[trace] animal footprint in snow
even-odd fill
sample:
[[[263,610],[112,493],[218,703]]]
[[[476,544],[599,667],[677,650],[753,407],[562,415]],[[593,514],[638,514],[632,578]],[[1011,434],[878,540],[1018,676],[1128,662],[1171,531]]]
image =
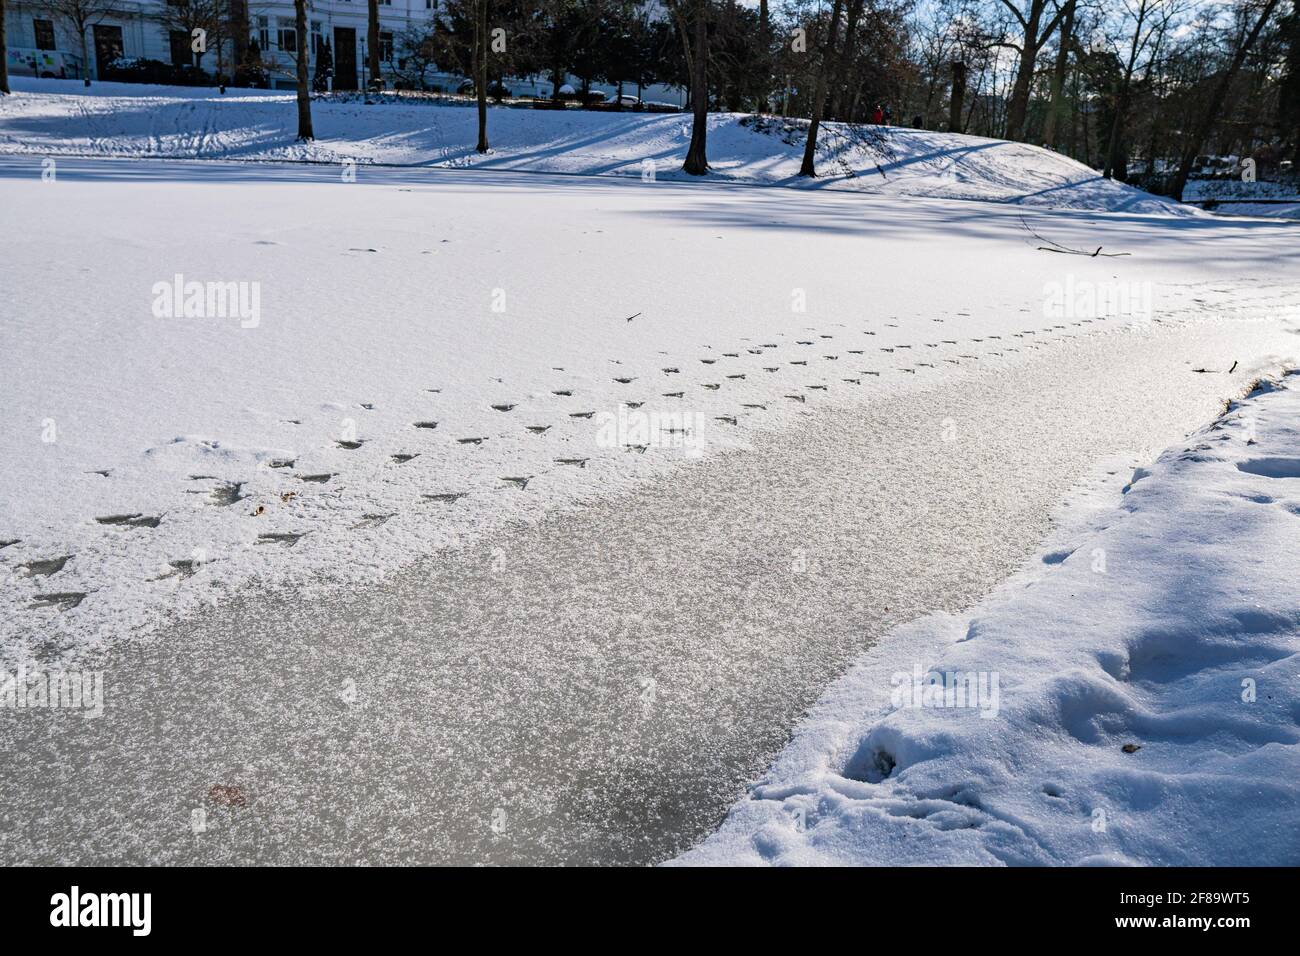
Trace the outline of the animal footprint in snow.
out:
[[[438,422],[430,420],[428,421],[420,421],[413,423],[413,427],[430,430],[438,428]]]
[[[587,411],[585,412],[570,413],[569,417],[585,419],[591,419],[594,415],[594,411]]]
[[[825,385],[807,385],[806,387],[811,390],[820,390],[825,391],[829,388]]]
[[[0,550],[11,546],[20,543],[21,539],[7,539],[3,540],[0,540]]]
[[[220,507],[232,506],[246,497],[242,492],[243,482],[224,482],[209,491],[209,498],[210,504]]]
[[[553,426],[547,425],[532,425],[530,426],[526,426],[526,430],[534,434],[543,434]]]
[[[516,404],[495,404],[491,406],[493,410],[500,412],[508,412],[515,408]]]
[[[83,592],[55,592],[35,595],[31,608],[39,608],[58,607],[62,613],[73,609],[80,605],[87,595]]]
[[[680,371],[679,368],[673,367],[668,367],[661,370],[666,374],[679,374]]]
[[[746,378],[745,373],[739,373],[735,374],[732,374],[725,376],[729,379],[740,379],[742,380]]]
[[[308,532],[266,532],[258,535],[257,544],[278,544],[287,548],[293,548]]]
[[[573,393],[571,390],[556,390],[551,394],[558,396],[571,397]]]
[[[703,388],[711,390],[716,390],[720,389],[720,383],[703,383],[702,386]]]
[[[764,367],[764,370],[770,373],[773,373],[779,371],[779,367]]]
[[[145,516],[140,513],[113,515],[95,518],[96,522],[105,525],[136,528],[157,528],[161,521],[160,517]]]
[[[784,396],[789,399],[797,401],[802,403],[807,401],[804,395],[789,394]]]
[[[467,437],[457,439],[457,443],[463,445],[471,444],[476,446],[487,440],[486,437]]]
[[[648,445],[642,444],[631,444],[623,446],[625,451],[634,451],[640,454],[644,454],[648,448]]]
[[[521,490],[525,490],[528,484],[534,476],[508,476],[499,478],[502,481],[511,484],[517,487]]]
[[[681,398],[684,396],[684,392],[678,391],[679,392],[663,393],[663,397]]]
[[[807,366],[807,360],[795,360],[790,362],[791,365]]]
[[[390,513],[386,514],[364,514],[360,521],[351,526],[353,530],[357,530],[371,528],[380,526],[387,522],[395,514]]]
[[[621,384],[629,384],[636,380],[635,378],[625,377],[619,377],[612,380],[615,382]]]
[[[295,475],[299,480],[310,483],[316,483],[323,484],[329,482],[336,473],[318,473],[320,474],[300,475]]]
[[[389,456],[391,460],[398,464],[403,464],[419,456],[419,453],[396,453]]]
[[[195,574],[201,565],[200,561],[192,559],[181,559],[168,562],[169,567],[173,569],[169,576],[173,574],[178,574],[183,578],[187,578]]]
[[[462,498],[467,496],[468,493],[462,492],[455,492],[452,493],[423,494],[422,498],[429,501],[433,501],[441,503],[453,504]]]
[[[766,410],[767,405],[763,404],[750,403],[748,404],[742,404],[742,408],[753,410],[755,409],[760,410]]]
[[[739,357],[739,353],[723,353],[723,357],[737,358]]]
[[[347,450],[356,450],[360,448],[364,442],[360,440],[337,440],[336,445],[341,448]]]
[[[296,465],[296,459],[273,459],[268,462],[268,467],[274,469],[280,469],[291,468]]]
[[[737,418],[730,416],[718,416],[714,419],[734,426],[737,425]]]
[[[715,359],[701,359],[700,361],[704,364],[715,364],[717,360]]]
[[[49,559],[38,559],[20,564],[19,569],[29,576],[50,576],[60,571],[73,556],[72,554]]]
[[[562,465],[575,466],[579,468],[584,468],[589,458],[556,458],[555,462]]]

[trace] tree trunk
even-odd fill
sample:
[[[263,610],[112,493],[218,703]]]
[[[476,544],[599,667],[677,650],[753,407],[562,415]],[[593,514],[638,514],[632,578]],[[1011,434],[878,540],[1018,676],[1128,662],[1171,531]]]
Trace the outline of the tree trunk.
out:
[[[82,56],[83,72],[83,85],[87,88],[91,86],[90,71],[89,46],[86,36],[87,30],[87,24],[83,21],[78,24],[79,28],[80,45]],[[97,69],[100,64],[96,63]]]
[[[10,90],[7,71],[7,55],[5,21],[5,0],[0,0],[0,95],[9,94]]]
[[[847,92],[848,69],[851,57],[856,31],[865,0],[850,0],[846,22],[846,28],[842,52],[838,60],[830,101],[829,117],[838,120],[845,120],[844,99]]]
[[[962,133],[964,129],[962,114],[966,90],[968,68],[965,63],[954,60],[951,64],[952,77],[948,126],[949,132]]]
[[[381,82],[380,47],[379,0],[368,0],[367,50],[368,68],[370,75],[370,86],[377,86]]]
[[[1148,0],[1141,0],[1128,60],[1125,66],[1115,104],[1113,120],[1103,172],[1103,178],[1113,178],[1115,168],[1120,158],[1120,143],[1123,135],[1125,118],[1129,104],[1132,78],[1141,44],[1141,34],[1146,18],[1148,7]],[[1120,181],[1127,181],[1127,162],[1126,160],[1124,174],[1120,177]]]
[[[1016,78],[1008,105],[1005,139],[1016,140],[1021,139],[1028,109],[1028,103],[1036,61],[1037,49],[1035,41],[1043,7],[1041,0],[1032,0],[1029,19],[1026,26]]]
[[[1068,0],[1062,21],[1059,47],[1052,75],[1048,110],[1045,118],[1043,139],[1047,148],[1056,149],[1063,105],[1064,83],[1069,64],[1070,48],[1073,41],[1073,29],[1076,0]]]
[[[474,81],[477,104],[478,138],[476,149],[478,153],[486,153],[489,148],[487,133],[487,88],[488,84],[487,51],[487,0],[476,0]]]
[[[297,96],[298,130],[297,139],[302,140],[314,140],[310,105],[308,30],[306,6],[308,0],[294,0],[297,41]]]
[[[770,88],[770,73],[769,58],[771,54],[771,40],[770,17],[768,0],[760,0],[759,9],[759,27],[760,61],[762,68],[762,86],[759,101],[757,105],[757,113],[762,114],[769,112],[769,105],[768,95]]]
[[[1039,29],[1047,0],[1031,0],[1029,18],[1021,21],[1024,28],[1024,36],[1016,78],[1008,104],[1005,134],[1006,139],[1018,140],[1023,137],[1028,111],[1028,106],[1038,51],[1055,30],[1065,13],[1065,8],[1059,8],[1040,36]],[[1009,0],[1003,0],[1004,4],[1014,10]]]
[[[819,67],[804,155],[799,176],[815,177],[815,157],[816,141],[820,120],[826,99],[828,78],[836,67],[835,44],[842,4],[842,0],[834,0],[828,32],[828,37],[822,55],[822,61]]]
[[[682,170],[691,175],[705,175],[708,170],[706,147],[708,95],[707,90],[707,68],[708,52],[707,29],[708,0],[697,0],[694,49],[692,57],[693,73],[691,87],[693,118],[691,140]]]
[[[1269,18],[1278,4],[1278,0],[1268,0],[1258,20],[1235,54],[1227,70],[1222,76],[1214,91],[1208,108],[1202,113],[1190,139],[1186,144],[1175,181],[1171,190],[1172,197],[1180,202],[1193,163],[1203,144],[1210,134],[1221,110],[1231,83]]]

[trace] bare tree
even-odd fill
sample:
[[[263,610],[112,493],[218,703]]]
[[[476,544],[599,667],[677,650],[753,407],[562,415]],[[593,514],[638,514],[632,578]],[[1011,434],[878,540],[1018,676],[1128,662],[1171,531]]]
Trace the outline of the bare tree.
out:
[[[822,50],[821,62],[819,66],[804,154],[799,175],[807,177],[815,177],[815,159],[816,141],[822,113],[824,109],[827,93],[828,77],[835,71],[835,50],[838,27],[842,6],[842,0],[834,0],[828,29],[827,38]]]
[[[296,63],[298,128],[297,139],[304,141],[314,140],[314,136],[310,105],[309,50],[309,39],[306,8],[308,0],[294,0],[297,46],[294,56]]]
[[[695,33],[691,67],[692,71],[691,90],[693,113],[691,140],[682,170],[691,175],[705,175],[709,169],[706,150],[708,95],[707,80],[708,42],[707,34],[708,0],[696,0]]]
[[[228,0],[167,0],[155,16],[165,30],[186,33],[191,39],[191,65],[197,68],[201,67],[202,58],[210,50],[215,52],[217,60],[217,74],[221,74],[224,65],[223,47],[228,37],[230,14]]]
[[[1038,52],[1051,36],[1065,14],[1065,7],[1058,8],[1045,27],[1041,25],[1047,10],[1048,0],[1029,0],[1028,10],[1024,12],[1011,0],[1000,0],[1022,29],[1021,43],[1017,44],[1006,44],[1019,51],[1019,63],[1016,77],[1008,103],[1005,135],[1007,139],[1015,140],[1022,139],[1033,77]]]
[[[1063,110],[1064,85],[1074,41],[1074,31],[1076,0],[1067,0],[1061,25],[1057,54],[1050,83],[1048,107],[1044,122],[1043,141],[1047,147],[1055,149]]]
[[[1258,18],[1247,34],[1246,28],[1250,21],[1250,17],[1243,17],[1236,42],[1234,54],[1227,68],[1221,73],[1210,100],[1185,144],[1178,171],[1170,193],[1174,198],[1180,200],[1193,164],[1202,147],[1218,119],[1230,86],[1266,24],[1278,5],[1279,0],[1266,0]]]
[[[1155,55],[1155,38],[1163,35],[1176,11],[1174,4],[1163,0],[1137,0],[1136,9],[1124,0],[1124,8],[1134,25],[1128,56],[1124,63],[1115,100],[1114,113],[1103,173],[1104,178],[1112,178],[1119,160],[1125,124],[1130,103],[1133,77],[1138,65],[1139,58],[1148,47]],[[1123,172],[1120,179],[1127,179]]]
[[[118,0],[46,0],[46,6],[55,16],[66,23],[78,36],[84,74],[83,78],[85,87],[91,86],[88,31],[91,27],[118,12]]]

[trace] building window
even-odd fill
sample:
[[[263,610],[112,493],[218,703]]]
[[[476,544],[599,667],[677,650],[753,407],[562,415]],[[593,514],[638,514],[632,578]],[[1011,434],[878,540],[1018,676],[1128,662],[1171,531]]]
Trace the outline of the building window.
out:
[[[380,60],[386,62],[391,62],[394,56],[393,43],[393,32],[381,30],[379,33],[379,42]]]
[[[191,36],[184,31],[172,30],[169,34],[169,40],[171,63],[175,66],[187,66],[192,64],[191,41]]]
[[[311,49],[313,59],[318,57],[323,46],[322,25],[320,21],[312,21],[310,25]]]
[[[33,19],[36,48],[42,50],[56,50],[56,45],[53,21],[44,19]]]
[[[257,18],[258,28],[258,45],[261,52],[266,53],[269,49],[269,20],[267,16],[260,16]]]
[[[295,53],[297,49],[297,45],[296,26],[286,19],[283,23],[290,24],[287,26],[281,25],[278,30],[277,39],[278,48],[282,51],[288,53]]]

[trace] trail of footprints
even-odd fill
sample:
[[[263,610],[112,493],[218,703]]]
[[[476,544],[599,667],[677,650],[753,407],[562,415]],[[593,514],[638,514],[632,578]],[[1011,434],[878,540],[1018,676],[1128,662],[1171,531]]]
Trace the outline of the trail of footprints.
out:
[[[849,329],[841,324],[833,334],[807,327],[805,336],[789,342],[746,340],[739,350],[698,357],[696,364],[707,375],[682,387],[620,402],[625,408],[638,409],[652,398],[683,400],[692,387],[720,395],[725,386],[746,387],[750,373],[761,373],[763,378],[784,373],[790,389],[782,393],[783,399],[805,405],[811,392],[829,393],[831,385],[861,385],[864,378],[895,372],[914,375],[921,369],[936,369],[936,363],[915,359],[911,365],[860,369],[872,352],[895,357],[917,355],[917,349],[952,350],[964,342],[983,346],[983,355],[964,352],[941,356],[943,363],[961,364],[1020,350],[993,333],[967,339],[944,338],[931,342],[896,342],[890,345],[872,345],[899,324],[887,321],[880,330]],[[226,481],[211,475],[189,475],[197,487],[188,493],[205,496],[205,503],[216,508],[231,508],[247,500],[246,481]],[[132,512],[94,517],[95,524],[122,532],[157,529],[166,516]],[[93,591],[49,591],[35,593],[30,608],[53,608],[62,613],[78,608]],[[1022,345],[1035,349],[1073,335],[1069,330],[1105,320],[1081,319],[1070,323],[1023,329],[1010,337],[1053,336]],[[17,572],[32,579],[57,576],[77,556],[69,554],[17,563]],[[265,464],[305,484],[327,485],[339,472],[298,473],[295,459],[273,459]],[[309,530],[259,532],[253,544],[291,549],[313,532]],[[737,428],[745,415],[768,411],[768,402],[738,400],[735,412],[713,415],[711,420]],[[420,503],[442,507],[453,506],[471,495],[471,491],[459,489],[422,493]],[[151,580],[191,577],[201,566],[194,558],[168,561],[169,571]],[[538,475],[499,475],[498,490],[525,492]],[[366,513],[349,528],[362,531],[383,526],[396,513]],[[507,431],[495,435],[456,435],[451,440],[455,446],[473,448],[511,433]],[[530,436],[545,438],[557,423],[531,421],[514,426]],[[586,470],[590,457],[556,456],[551,459],[556,468]],[[429,417],[409,423],[415,433],[446,432],[443,421]],[[406,450],[386,455],[396,468],[421,457],[426,451]],[[661,365],[659,374],[689,379],[691,365]],[[361,451],[367,439],[335,439],[332,444],[343,451]],[[493,412],[510,418],[522,403],[505,401],[489,405]],[[560,404],[577,396],[575,387],[555,387],[549,395]],[[814,362],[836,376],[831,380],[807,381]],[[594,408],[558,412],[572,420],[593,420]],[[637,375],[613,375],[610,381],[623,387],[647,381]],[[624,444],[623,452],[645,455],[648,444]],[[725,371],[726,366],[745,361],[753,356],[754,367]],[[279,498],[286,504],[297,497],[297,491],[282,491]],[[0,540],[0,551],[20,543],[20,539]],[[423,388],[425,392],[441,396],[443,388]],[[687,429],[664,428],[663,432],[681,434]],[[302,419],[286,419],[283,424],[301,425]],[[359,407],[373,411],[375,403],[365,402]],[[835,351],[817,351],[818,343]],[[109,470],[92,473],[111,478]],[[563,367],[552,367],[552,371],[564,373]],[[259,505],[253,516],[264,512]]]

